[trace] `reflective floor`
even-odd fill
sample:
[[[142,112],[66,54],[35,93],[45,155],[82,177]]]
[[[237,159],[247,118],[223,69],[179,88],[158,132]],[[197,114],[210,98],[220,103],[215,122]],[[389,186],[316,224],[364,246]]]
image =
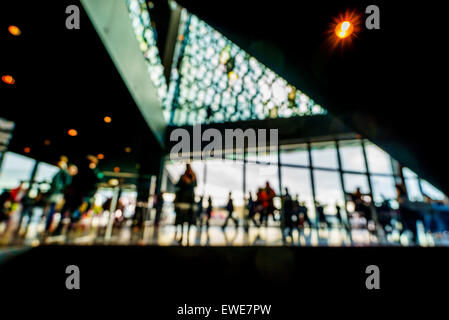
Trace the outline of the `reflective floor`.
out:
[[[242,226],[236,227],[231,223],[225,229],[221,227],[224,221],[222,217],[211,218],[209,228],[204,225],[184,226],[181,240],[181,225],[176,228],[173,224],[174,215],[166,215],[159,227],[155,227],[151,219],[144,222],[141,228],[134,227],[132,220],[124,220],[113,225],[112,229],[108,231],[108,212],[94,217],[86,216],[68,230],[68,220],[62,220],[64,227],[61,233],[57,235],[51,232],[45,233],[45,220],[42,216],[42,210],[36,207],[31,218],[24,217],[19,228],[20,212],[13,214],[7,223],[0,224],[0,246],[35,246],[43,244],[74,244],[83,245],[102,244],[135,245],[188,246],[246,246],[250,245],[263,246],[267,245],[272,246],[360,246],[383,245],[395,246],[400,245],[417,245],[410,241],[409,235],[396,230],[376,233],[360,226],[360,221],[351,221],[352,228],[350,233],[343,226],[336,224],[329,227],[322,225],[318,228],[314,227],[307,227],[293,230],[290,235],[288,230],[281,230],[279,221],[275,221],[270,217],[266,226],[257,227],[250,222],[247,227]],[[423,229],[418,226],[419,234],[419,246],[449,245],[449,236],[445,234],[435,234],[425,233]],[[55,229],[55,225],[60,222],[57,214],[51,231]]]

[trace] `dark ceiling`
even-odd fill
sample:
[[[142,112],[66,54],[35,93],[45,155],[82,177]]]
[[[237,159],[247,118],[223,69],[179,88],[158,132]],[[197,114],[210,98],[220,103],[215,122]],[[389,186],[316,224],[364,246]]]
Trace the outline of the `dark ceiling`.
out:
[[[89,154],[103,153],[105,157],[101,164],[101,169],[110,170],[116,166],[120,166],[122,172],[136,172],[142,163],[146,174],[158,169],[160,149],[151,131],[145,122],[119,74],[79,1],[61,1],[35,1],[23,2],[3,1],[0,5],[0,41],[1,45],[0,74],[12,74],[16,80],[15,86],[9,86],[0,82],[0,116],[16,122],[16,128],[10,146],[10,150],[23,154],[25,146],[32,149],[28,156],[52,163],[56,162],[61,153],[67,155],[71,161],[75,162]],[[69,30],[65,28],[66,7],[71,4],[77,4],[82,11],[80,30]],[[7,32],[9,25],[18,25],[23,34],[16,38]],[[66,132],[72,128],[78,130],[78,136],[70,137]],[[106,116],[111,116],[112,122],[107,124],[102,120]],[[49,147],[44,144],[44,140],[50,140]],[[132,148],[130,153],[124,152],[127,147]]]
[[[444,101],[447,53],[443,35],[446,31],[444,12],[439,2],[432,1],[416,6],[407,1],[277,1],[229,0],[221,2],[206,0],[178,0],[181,4],[219,30],[238,45],[316,100],[331,113],[340,117],[350,126],[384,148],[397,159],[449,194],[447,161],[443,153],[446,144],[447,130]],[[18,80],[12,88],[0,83],[0,116],[16,121],[17,125],[11,145],[12,150],[23,154],[23,147],[29,146],[33,157],[52,162],[62,153],[74,159],[82,158],[88,153],[105,153],[104,168],[119,165],[129,171],[136,171],[136,163],[146,163],[149,169],[158,167],[160,149],[79,2],[80,1],[55,1],[5,2],[0,3],[0,73],[11,73]],[[381,13],[381,30],[362,30],[351,46],[331,51],[326,41],[326,32],[333,17],[350,9],[360,12],[364,21],[364,9],[371,4],[379,5]],[[78,4],[82,11],[81,30],[66,30],[65,25],[65,7],[70,4]],[[6,31],[9,24],[17,24],[24,31],[20,37],[13,37]],[[80,134],[76,137],[69,137],[65,132],[74,127]],[[104,115],[112,115],[113,121],[108,125],[103,122]],[[154,19],[159,26],[167,26],[166,21]],[[123,152],[126,146],[133,148],[130,154]],[[50,146],[43,145],[46,138],[51,141]]]
[[[418,6],[408,1],[325,1],[321,0],[301,1],[228,0],[219,3],[207,0],[179,0],[178,2],[217,29],[252,55],[309,95],[334,115],[338,116],[354,129],[384,148],[398,160],[449,193],[447,159],[442,155],[446,145],[448,119],[444,114],[446,107],[444,92],[447,64],[447,47],[444,42],[447,27],[441,2],[427,1]],[[332,19],[348,10],[358,12],[362,19],[362,29],[351,45],[331,51],[326,34]],[[376,4],[380,9],[381,30],[368,30],[364,27],[366,6]]]

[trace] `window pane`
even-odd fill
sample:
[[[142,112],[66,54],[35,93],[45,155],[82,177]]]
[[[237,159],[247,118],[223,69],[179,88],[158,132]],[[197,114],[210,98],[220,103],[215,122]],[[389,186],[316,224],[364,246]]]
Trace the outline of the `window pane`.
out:
[[[327,142],[323,143],[312,143],[312,167],[332,168],[337,169],[338,167],[337,156],[334,142]]]
[[[235,206],[243,206],[243,161],[221,160],[206,160],[206,181],[204,193],[205,193],[205,198],[212,196],[214,206],[225,206],[227,202],[229,192],[231,191]]]
[[[417,178],[405,178],[405,183],[408,194],[408,198],[412,201],[422,201],[423,197],[421,191],[420,192],[419,182]]]
[[[340,153],[342,164],[342,170],[364,172],[366,171],[362,147],[361,146],[360,140],[354,140],[350,141],[341,141],[339,144]]]
[[[248,152],[247,155],[247,160],[251,162],[258,162],[265,163],[274,164],[278,163],[278,152],[276,148],[270,149],[263,149],[261,147],[259,151],[258,149],[258,153],[254,152]]]
[[[392,168],[391,159],[389,155],[384,151],[375,145],[368,141],[367,140],[365,147],[369,169],[371,173],[381,173],[392,174]]]
[[[445,195],[438,189],[425,180],[421,180],[421,184],[423,191],[424,194],[428,196],[434,200],[443,200],[445,197]]]
[[[405,167],[403,167],[403,176],[406,178],[417,178],[417,175],[411,170]]]
[[[337,202],[341,208],[344,208],[344,202],[343,193],[341,189],[341,184],[339,174],[338,172],[334,172],[318,170],[314,170],[314,176],[316,192],[316,199],[320,204],[325,206],[323,211],[328,214],[335,214],[336,212],[335,206]]]
[[[373,190],[373,195],[375,203],[380,203],[385,200],[395,200],[397,196],[395,186],[395,182],[393,176],[388,177],[386,176],[378,176],[372,175],[371,179]]]
[[[281,174],[283,189],[288,188],[290,194],[295,200],[298,195],[298,199],[300,202],[304,201],[309,210],[309,212],[313,212],[314,208],[313,203],[313,198],[311,185],[310,178],[310,170],[308,169],[297,168],[287,167],[281,167]]]
[[[0,189],[9,189],[17,187],[21,181],[27,181],[31,178],[31,173],[35,163],[35,160],[15,153],[9,152],[5,152],[3,162],[1,169],[0,178]]]
[[[38,182],[51,182],[54,175],[58,172],[59,168],[56,166],[41,162],[38,166],[35,178],[34,180]]]
[[[308,166],[309,164],[309,157],[307,147],[308,146],[304,144],[293,148],[289,148],[281,149],[280,160],[281,158],[281,164],[299,165]]]
[[[352,193],[355,192],[357,188],[360,188],[361,192],[365,194],[369,194],[369,188],[368,179],[366,175],[362,174],[344,174],[343,177],[345,185],[346,190],[344,190],[348,193]]]

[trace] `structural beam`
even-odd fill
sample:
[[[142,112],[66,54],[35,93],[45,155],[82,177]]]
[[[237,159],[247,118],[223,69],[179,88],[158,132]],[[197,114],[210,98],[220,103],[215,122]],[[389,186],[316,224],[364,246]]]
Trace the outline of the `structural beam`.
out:
[[[161,146],[164,147],[164,135],[166,127],[166,123],[163,115],[162,104],[158,96],[156,87],[153,83],[148,72],[148,66],[141,51],[132,26],[125,0],[80,0],[87,13],[127,87],[144,118]]]

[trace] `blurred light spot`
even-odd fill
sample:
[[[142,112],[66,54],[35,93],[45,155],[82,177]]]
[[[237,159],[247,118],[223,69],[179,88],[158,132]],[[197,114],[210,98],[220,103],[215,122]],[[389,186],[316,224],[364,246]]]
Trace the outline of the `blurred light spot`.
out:
[[[25,147],[24,150],[25,153],[30,153],[31,150],[30,147]]]
[[[120,167],[114,167],[113,171],[117,173],[120,172]]]
[[[109,182],[109,184],[113,186],[117,186],[119,184],[119,180],[117,179],[110,179]]]
[[[45,146],[49,146],[51,143],[51,141],[47,139],[45,141],[44,139],[44,144]]]
[[[104,159],[104,155],[100,153],[100,154],[97,155],[97,158],[101,160]]]
[[[131,152],[131,148],[130,147],[126,147],[125,150],[126,153],[130,153]]]
[[[112,119],[110,116],[105,116],[104,118],[104,122],[107,123],[111,123]]]
[[[78,132],[74,129],[69,129],[68,131],[68,135],[71,136],[77,136],[78,134]]]
[[[335,33],[338,37],[342,39],[347,37],[351,35],[354,29],[352,23],[348,21],[343,21],[338,24],[335,29]]]
[[[8,28],[8,30],[12,35],[17,36],[21,35],[21,31],[18,27],[14,25],[10,25]]]
[[[15,79],[10,75],[3,75],[2,77],[2,81],[7,84],[12,85],[15,83]]]

